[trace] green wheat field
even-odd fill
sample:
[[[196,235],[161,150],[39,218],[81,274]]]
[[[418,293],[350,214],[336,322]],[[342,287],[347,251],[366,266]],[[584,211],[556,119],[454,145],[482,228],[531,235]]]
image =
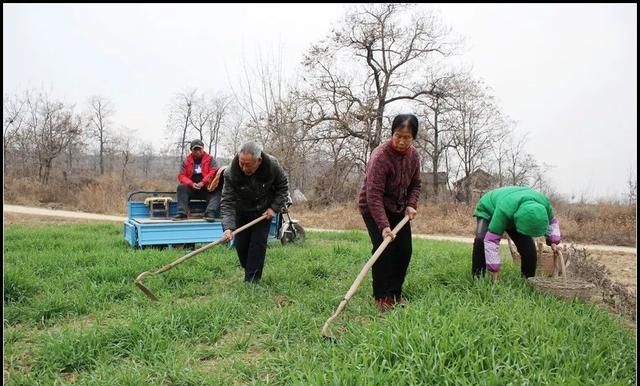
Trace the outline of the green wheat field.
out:
[[[409,305],[382,314],[372,302],[370,273],[341,316],[331,325],[337,342],[326,341],[319,332],[324,322],[332,314],[372,252],[366,232],[309,233],[303,245],[270,244],[261,284],[246,284],[234,250],[217,245],[164,274],[143,280],[161,301],[152,303],[132,282],[139,273],[157,269],[187,253],[178,249],[132,249],[123,239],[121,226],[113,224],[67,224],[59,225],[12,225],[4,227],[4,380],[9,385],[495,385],[634,385],[637,379],[635,334],[621,320],[596,306],[580,301],[566,302],[534,291],[520,277],[517,267],[507,262],[501,282],[473,281],[470,274],[471,244],[417,240],[404,289]]]

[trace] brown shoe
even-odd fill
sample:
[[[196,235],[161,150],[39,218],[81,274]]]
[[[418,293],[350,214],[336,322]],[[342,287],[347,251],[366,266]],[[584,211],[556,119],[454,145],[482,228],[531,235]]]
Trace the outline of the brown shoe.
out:
[[[389,309],[393,308],[394,304],[393,298],[388,296],[383,298],[375,299],[376,304],[379,310],[382,312],[388,311]]]

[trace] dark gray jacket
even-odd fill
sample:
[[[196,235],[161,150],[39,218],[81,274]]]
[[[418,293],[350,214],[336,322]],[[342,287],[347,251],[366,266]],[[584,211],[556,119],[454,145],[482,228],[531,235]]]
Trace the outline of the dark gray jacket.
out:
[[[235,156],[230,165],[224,172],[224,184],[222,194],[221,209],[224,230],[236,230],[236,214],[239,213],[259,216],[269,207],[277,213],[283,208],[288,192],[288,180],[283,170],[275,157],[262,152],[262,162],[254,174],[247,177],[240,168],[238,155]]]

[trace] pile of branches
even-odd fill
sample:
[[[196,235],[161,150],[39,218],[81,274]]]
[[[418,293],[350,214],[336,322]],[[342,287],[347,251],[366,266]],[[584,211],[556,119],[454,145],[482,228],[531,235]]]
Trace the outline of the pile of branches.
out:
[[[568,271],[594,284],[602,293],[602,301],[614,311],[636,322],[636,294],[622,285],[611,280],[608,276],[606,267],[598,262],[590,256],[586,249],[578,249],[573,245],[564,248],[564,255],[569,257]]]

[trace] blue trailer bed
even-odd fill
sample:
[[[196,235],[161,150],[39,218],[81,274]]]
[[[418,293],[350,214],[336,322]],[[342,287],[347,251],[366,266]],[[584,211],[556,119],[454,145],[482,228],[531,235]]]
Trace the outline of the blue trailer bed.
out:
[[[222,238],[223,230],[221,221],[209,222],[198,216],[204,208],[203,202],[190,202],[190,207],[195,213],[185,220],[175,221],[171,219],[177,212],[177,203],[175,199],[175,192],[134,192],[129,195],[127,203],[127,218],[124,222],[124,238],[133,248],[156,247],[182,247],[187,246],[192,247],[196,244],[207,244]],[[280,230],[282,223],[282,216],[279,214],[273,217],[269,234],[269,242],[278,241],[280,237]]]

